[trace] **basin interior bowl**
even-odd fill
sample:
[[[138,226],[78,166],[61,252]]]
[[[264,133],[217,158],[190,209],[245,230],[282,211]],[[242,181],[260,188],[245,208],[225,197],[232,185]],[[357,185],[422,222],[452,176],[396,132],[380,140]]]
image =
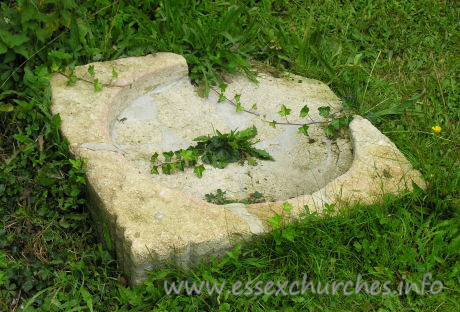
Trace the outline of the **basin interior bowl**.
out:
[[[290,80],[275,78],[267,74],[260,74],[257,84],[242,76],[232,77],[225,92],[226,100],[219,102],[218,89],[212,89],[208,98],[200,97],[188,77],[177,79],[166,85],[158,85],[137,98],[116,108],[119,112],[109,127],[111,139],[114,145],[139,171],[166,187],[179,190],[188,195],[204,199],[206,194],[215,193],[219,189],[225,192],[225,197],[230,200],[243,201],[249,198],[256,192],[262,194],[260,201],[280,201],[315,192],[332,180],[346,172],[352,164],[352,146],[347,131],[342,131],[339,137],[333,140],[326,137],[320,123],[315,125],[314,121],[325,121],[318,113],[318,106],[330,106],[332,112],[341,110],[341,103],[329,92],[308,94],[306,86],[314,82],[302,77],[297,77]],[[232,163],[222,170],[206,164],[202,178],[198,178],[191,167],[170,175],[149,173],[153,165],[150,160],[153,154],[184,149],[194,144],[193,138],[205,135],[213,136],[218,131],[225,133],[235,130],[242,130],[254,126],[258,129],[255,147],[266,150],[274,157],[275,161],[257,160],[257,165],[252,166],[247,163]],[[245,111],[236,112],[234,96],[238,94]],[[290,116],[282,117],[278,113],[283,105],[292,110]],[[298,132],[301,123],[310,123],[307,136]],[[306,105],[311,109],[307,117],[300,118],[299,112]],[[273,127],[269,122],[274,120],[278,123]]]

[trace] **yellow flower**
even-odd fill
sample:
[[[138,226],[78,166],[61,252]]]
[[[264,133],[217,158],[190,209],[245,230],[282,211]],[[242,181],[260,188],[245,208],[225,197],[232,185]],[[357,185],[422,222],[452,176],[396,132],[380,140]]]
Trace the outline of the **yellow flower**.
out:
[[[439,126],[433,126],[432,129],[435,133],[440,133],[442,130],[443,129]]]

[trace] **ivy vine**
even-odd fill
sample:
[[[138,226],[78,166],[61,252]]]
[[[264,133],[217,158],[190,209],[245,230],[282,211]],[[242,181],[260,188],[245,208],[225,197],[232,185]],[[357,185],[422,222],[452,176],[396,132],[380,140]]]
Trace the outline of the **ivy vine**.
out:
[[[320,121],[313,121],[302,123],[295,123],[289,122],[287,118],[291,113],[292,109],[283,104],[278,114],[286,119],[286,122],[278,122],[274,120],[267,120],[264,115],[257,112],[257,104],[252,105],[251,109],[246,109],[241,103],[240,99],[241,95],[236,93],[234,96],[234,100],[229,99],[224,95],[227,85],[225,84],[219,84],[220,91],[213,88],[210,89],[219,95],[218,102],[222,102],[226,100],[230,103],[235,106],[235,112],[246,112],[258,116],[263,121],[267,123],[274,128],[278,125],[288,125],[299,126],[298,132],[306,136],[309,136],[308,131],[309,125],[318,124],[323,127],[325,135],[330,138],[336,138],[341,128],[347,128],[352,120],[352,116],[345,115],[338,117],[335,116],[342,111],[331,112],[331,107],[327,106],[322,106],[318,108],[318,114],[325,119]],[[306,104],[300,111],[299,117],[306,118],[310,112],[309,108]]]

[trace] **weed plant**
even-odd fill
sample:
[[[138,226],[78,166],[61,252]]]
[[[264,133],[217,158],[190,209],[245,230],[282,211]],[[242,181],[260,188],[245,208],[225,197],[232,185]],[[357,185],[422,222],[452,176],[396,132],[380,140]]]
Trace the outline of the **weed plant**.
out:
[[[164,174],[171,174],[179,170],[183,171],[188,167],[193,167],[196,175],[201,178],[205,168],[202,164],[207,164],[211,165],[215,168],[224,169],[230,163],[234,163],[238,162],[242,164],[247,161],[249,165],[255,166],[258,162],[254,159],[271,160],[275,160],[269,153],[264,150],[253,147],[256,142],[254,139],[257,135],[257,128],[255,126],[242,130],[232,130],[228,133],[222,133],[216,130],[216,135],[212,136],[201,136],[194,139],[195,145],[190,146],[186,149],[182,149],[175,151],[163,152],[163,162],[158,159],[159,153],[154,153],[151,158],[152,166],[151,172],[155,174],[159,174],[159,166]]]

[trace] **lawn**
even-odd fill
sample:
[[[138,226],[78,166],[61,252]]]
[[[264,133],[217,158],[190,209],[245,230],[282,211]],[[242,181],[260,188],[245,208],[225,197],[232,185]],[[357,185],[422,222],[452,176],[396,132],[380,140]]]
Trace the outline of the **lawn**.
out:
[[[0,5],[0,311],[9,311],[247,311],[460,311],[460,150],[458,70],[460,66],[459,47],[459,10],[457,1],[396,1],[392,0],[322,1],[236,1],[146,1],[6,0]],[[262,67],[276,75],[285,70],[327,83],[343,101],[349,112],[363,115],[391,139],[425,178],[429,188],[397,197],[387,196],[383,205],[349,207],[336,216],[308,214],[296,223],[230,252],[226,258],[205,263],[188,272],[172,265],[152,274],[142,287],[129,287],[110,252],[102,247],[85,204],[84,161],[70,159],[68,144],[59,132],[60,118],[50,114],[50,73],[90,62],[142,55],[168,50],[183,55],[189,64],[191,78],[206,95],[210,86],[220,83],[222,74],[240,71],[250,75],[254,68]],[[164,280],[210,281],[232,283],[236,281],[301,281],[303,274],[316,283],[356,280],[358,273],[367,281],[414,282],[420,284],[427,272],[444,285],[440,294],[394,294],[373,296],[363,292],[349,296],[306,293],[298,296],[192,295],[166,295]]]

